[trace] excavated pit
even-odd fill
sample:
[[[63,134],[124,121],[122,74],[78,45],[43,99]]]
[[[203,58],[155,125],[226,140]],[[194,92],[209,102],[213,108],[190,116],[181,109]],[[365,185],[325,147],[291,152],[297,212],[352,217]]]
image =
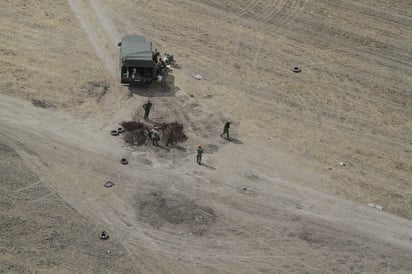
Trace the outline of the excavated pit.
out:
[[[125,131],[124,138],[125,142],[133,146],[140,146],[146,144],[146,141],[149,140],[149,132],[152,126],[141,122],[131,121],[126,121],[121,124]],[[176,122],[171,123],[166,123],[153,125],[158,128],[161,142],[162,141],[166,141],[171,131],[175,131],[175,142],[182,142],[188,139],[184,133],[184,129],[183,125]]]

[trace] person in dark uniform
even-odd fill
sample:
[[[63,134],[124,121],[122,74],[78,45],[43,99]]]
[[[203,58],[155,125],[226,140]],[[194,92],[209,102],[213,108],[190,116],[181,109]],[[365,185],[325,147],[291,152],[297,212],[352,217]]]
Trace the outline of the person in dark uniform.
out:
[[[145,109],[144,119],[147,120],[150,112],[151,106],[152,108],[152,104],[149,99],[146,104],[143,105],[144,111]]]
[[[152,56],[152,58],[153,62],[157,63],[160,55],[160,53],[156,51]]]
[[[230,140],[229,135],[229,130],[231,122],[227,121],[229,122],[226,122],[224,126],[223,133],[221,135],[222,139],[225,134],[226,134],[227,138],[227,140],[231,141]]]
[[[197,158],[196,156],[197,160],[197,162],[200,166],[201,164],[202,156],[203,152],[202,145],[200,144],[198,145],[197,154]]]
[[[171,130],[168,136],[167,142],[166,145],[167,147],[170,143],[172,146],[175,140],[175,136],[176,134],[174,130]]]

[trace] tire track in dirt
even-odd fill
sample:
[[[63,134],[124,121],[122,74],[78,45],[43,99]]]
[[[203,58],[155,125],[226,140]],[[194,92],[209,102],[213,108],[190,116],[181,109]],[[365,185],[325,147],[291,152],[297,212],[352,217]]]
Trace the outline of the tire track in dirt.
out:
[[[146,253],[150,253],[152,250],[166,255],[167,254],[173,255],[173,251],[167,251],[168,249],[172,250],[176,243],[172,243],[169,248],[159,248],[159,244],[163,246],[168,245],[165,239],[156,240],[149,234],[141,235],[142,231],[131,231],[131,228],[124,224],[115,213],[118,212],[126,212],[128,207],[118,208],[119,204],[115,201],[111,201],[109,207],[106,206],[107,213],[103,213],[99,208],[104,206],[99,199],[99,196],[94,195],[93,204],[102,204],[99,206],[92,206],[93,210],[87,209],[90,215],[91,214],[95,213],[93,218],[98,222],[106,221],[106,223],[110,223],[111,226],[115,226],[119,234],[128,236],[121,236],[120,238],[127,238],[127,241],[122,241],[123,245],[130,253],[137,254],[141,254],[141,249],[142,247],[146,249]],[[107,36],[113,41],[115,38],[114,31],[109,20],[105,18],[101,8],[96,1],[92,1],[91,6],[96,18],[103,27]],[[176,112],[176,99],[167,100],[162,101],[165,108],[172,112]],[[73,7],[77,12],[78,16],[83,23],[83,27],[87,32],[92,28],[86,23],[82,11],[77,10],[81,7],[75,6]],[[194,115],[195,119],[197,116],[201,121],[210,119],[210,113],[202,108],[198,110],[198,115]],[[86,210],[88,203],[84,203],[80,198],[72,195],[72,203],[79,205],[83,205],[77,210],[83,211]],[[203,121],[202,123],[198,123],[198,127],[203,133],[201,137],[205,138],[209,136],[203,125]],[[192,107],[188,100],[183,99],[180,104],[191,109]],[[89,38],[96,43],[98,39],[88,32]],[[155,253],[150,256],[151,260],[156,260]],[[190,117],[184,117],[187,123],[190,123]],[[151,265],[161,265],[159,262],[152,262]],[[154,272],[154,269],[145,269],[145,271]],[[96,49],[101,51],[105,50],[100,47]],[[89,174],[84,176],[90,176],[92,172],[88,171]],[[105,62],[106,66],[111,64],[109,62]],[[108,214],[113,215],[108,220]],[[117,205],[115,209],[110,209],[115,205]],[[134,221],[129,221],[130,225],[134,223]],[[133,227],[139,226],[138,224],[134,224]],[[75,177],[71,180],[75,181]],[[89,193],[93,189],[89,189]],[[66,176],[70,178],[70,175]]]
[[[326,221],[329,225],[351,231],[356,231],[356,234],[363,237],[368,237],[384,241],[389,244],[408,250],[412,248],[411,244],[402,240],[405,236],[410,239],[412,232],[407,228],[412,228],[412,222],[385,212],[370,209],[352,202],[317,192],[311,189],[296,185],[284,185],[285,182],[274,180],[273,178],[262,176],[266,181],[271,182],[283,193],[286,193],[293,189],[293,195],[290,200],[294,200],[297,206],[302,207],[299,209],[290,209],[294,212],[299,212],[298,216],[313,218],[314,217]]]
[[[91,0],[91,6],[98,20],[103,27],[106,33],[110,39],[110,42],[114,45],[118,42],[120,34],[114,30],[116,29],[113,28],[113,24],[111,21],[108,16],[106,16],[102,8],[96,0]]]
[[[104,40],[110,40],[115,44],[118,38],[117,35],[118,34],[115,30],[113,26],[114,26],[110,19],[104,12],[104,10],[100,4],[95,0],[91,0],[90,3],[92,9],[98,21],[103,28],[108,38]],[[206,118],[202,119],[202,123],[197,123],[197,125],[192,121],[191,121],[189,117],[183,117],[182,122],[189,124],[192,129],[200,128],[202,132],[201,135],[204,138],[209,136],[208,131],[203,127]],[[169,100],[164,100],[164,108],[168,111],[176,113],[176,98]],[[203,108],[198,112],[199,114],[191,118],[195,118],[198,116],[210,116],[210,112]],[[188,107],[188,99],[184,100],[179,100],[181,106]],[[218,117],[220,118],[214,117],[221,123],[223,123],[223,117]],[[86,26],[86,31],[92,29]],[[127,24],[127,17],[124,22]],[[193,130],[194,133],[197,130]],[[81,13],[79,12],[79,13],[81,17]]]
[[[187,250],[183,245],[168,241],[166,236],[156,238],[154,233],[149,229],[141,226],[136,219],[131,219],[130,211],[134,210],[117,195],[108,195],[100,187],[96,187],[96,181],[102,180],[113,171],[109,164],[113,155],[108,154],[106,145],[95,139],[96,135],[91,138],[84,138],[103,144],[100,148],[95,147],[94,149],[83,147],[80,141],[78,146],[71,142],[62,142],[57,145],[58,150],[51,153],[43,144],[38,145],[39,139],[33,138],[29,143],[26,137],[16,138],[20,144],[29,144],[31,146],[21,145],[19,152],[23,155],[24,159],[37,174],[53,189],[53,193],[59,193],[63,200],[69,204],[78,212],[97,226],[107,229],[114,239],[118,239],[131,256],[138,261],[142,272],[156,272],[163,267],[156,254],[162,254],[162,257],[173,258],[176,249]],[[187,123],[194,119],[199,122],[202,136],[208,137],[207,130],[201,128],[209,124],[211,119],[219,119],[218,115],[207,110],[195,100],[183,96],[177,101],[186,111],[178,111],[184,113],[190,113],[194,112],[193,117],[187,116]],[[20,133],[23,129],[25,133],[18,136],[31,136],[32,132],[40,132],[42,137],[48,140],[50,147],[57,141],[55,134],[50,135],[50,130],[61,132],[60,126],[55,125],[50,120],[37,128],[32,128],[27,120],[27,126],[17,129]],[[81,139],[84,133],[82,129],[74,129],[71,122],[71,126],[66,125],[67,134],[64,139],[74,140],[72,134]],[[164,101],[166,108],[176,111],[176,97]],[[20,119],[26,113],[22,111],[19,116],[13,118],[14,114],[1,117],[9,124],[8,119]],[[108,159],[98,159],[102,153],[108,155]],[[43,119],[33,115],[32,119],[39,121]],[[187,252],[186,257],[198,261]],[[35,153],[25,152],[32,147]],[[162,170],[157,170],[156,173],[163,174]],[[217,137],[218,128],[214,133]],[[43,128],[46,123],[48,128]],[[85,151],[89,151],[87,157]],[[38,110],[34,113],[42,112]],[[212,122],[217,124],[221,122]]]
[[[103,63],[113,79],[117,78],[116,77],[116,65],[114,61],[110,58],[111,54],[101,45],[102,41],[100,41],[95,31],[96,30],[90,22],[84,12],[80,4],[75,0],[67,0],[71,9],[78,20],[88,39],[95,51],[98,57]],[[95,2],[93,0],[92,4]]]
[[[108,169],[102,170],[94,170],[88,163],[92,159],[84,155],[80,156],[80,152],[79,148],[61,144],[58,145],[60,153],[53,154],[48,154],[43,144],[39,144],[37,138],[31,138],[30,146],[34,146],[35,154],[30,148],[26,146],[27,140],[17,136],[31,136],[30,133],[36,131],[27,126],[25,135],[13,134],[13,138],[7,134],[2,134],[3,138],[14,144],[17,152],[28,166],[31,169],[41,178],[41,181],[51,188],[51,192],[45,196],[41,197],[33,202],[39,201],[58,193],[61,198],[83,216],[98,227],[105,227],[114,237],[120,240],[124,247],[133,258],[139,262],[139,269],[145,272],[155,272],[160,269],[160,265],[152,261],[153,264],[147,264],[147,256],[153,260],[156,258],[154,251],[167,255],[172,256],[172,252],[167,253],[167,251],[161,249],[154,240],[143,232],[136,221],[127,219],[126,215],[120,213],[130,211],[130,206],[116,195],[106,195],[102,189],[96,189],[95,181],[104,178]],[[55,144],[55,140],[49,137],[49,144]],[[145,258],[142,258],[141,248],[145,249]],[[13,130],[5,125],[6,132],[10,132]],[[43,157],[39,155],[48,155],[48,157]],[[79,162],[84,162],[80,167]],[[68,153],[61,153],[66,150]],[[126,237],[128,241],[123,241]]]
[[[240,17],[246,14],[254,9],[260,2],[260,0],[256,0],[254,1],[253,1],[248,5],[244,8],[234,15],[234,17]]]
[[[121,243],[131,256],[139,262],[139,268],[144,272],[154,273],[160,269],[160,264],[153,262],[156,257],[152,251],[160,252],[167,255],[152,238],[146,235],[135,219],[128,218],[131,209],[129,204],[116,194],[105,192],[104,188],[96,187],[97,181],[103,181],[112,174],[119,174],[120,170],[112,165],[112,154],[108,145],[102,145],[102,139],[96,138],[83,138],[85,132],[77,127],[79,123],[68,121],[67,117],[62,119],[61,115],[44,115],[44,111],[30,108],[26,104],[3,98],[2,103],[2,110],[8,115],[1,115],[0,121],[4,130],[0,135],[14,146],[16,151],[32,171],[39,176],[41,182],[51,189],[49,196],[59,193],[59,197],[97,227],[105,227]],[[78,136],[83,140],[90,139],[95,140],[96,147],[92,148],[81,141],[75,141]],[[60,136],[54,133],[66,131],[64,139],[69,141],[61,141]],[[16,108],[21,110],[17,114],[9,111]],[[44,119],[48,120],[37,124],[32,121],[41,121]],[[153,265],[146,263],[147,258],[151,260]],[[146,250],[145,254],[141,252],[142,247]],[[101,156],[109,154],[109,159]],[[134,239],[132,245],[128,239]],[[25,118],[28,113],[31,118]],[[38,198],[39,201],[47,196]],[[93,142],[88,144],[94,146]],[[45,144],[44,140],[49,140]]]
[[[252,26],[257,29],[261,29],[269,22],[271,22],[271,30],[273,33],[273,27],[282,24],[286,24],[294,17],[299,16],[304,10],[308,0],[294,0],[293,2],[282,0],[284,1],[274,1],[262,2],[258,0],[252,2],[242,10],[229,17],[234,19],[240,23],[246,14],[251,14],[255,19]],[[264,38],[260,37],[256,37],[254,44],[255,50],[253,57],[251,57],[251,66],[255,68],[260,59],[260,56],[267,54],[263,49],[265,42]],[[243,35],[238,35],[236,36],[232,36],[232,40],[234,55],[236,55],[242,45]],[[256,10],[262,3],[263,5],[260,10]],[[234,60],[231,60],[231,65],[234,66]],[[272,59],[277,57],[272,55]],[[280,28],[275,28],[276,30]]]
[[[406,76],[410,66],[408,67],[405,55],[397,51],[402,42],[387,38],[378,31],[376,36],[366,35],[352,35],[347,27],[375,30],[372,23],[378,19],[369,14],[373,7],[368,8],[355,6],[350,2],[337,4],[317,2],[313,4],[313,11],[328,7],[326,22],[320,24],[321,29],[310,38],[303,35],[295,36],[296,34],[303,33],[308,29],[316,27],[310,21],[311,15],[300,18],[298,23],[302,28],[292,35],[300,42],[293,45],[303,54],[307,49],[307,45],[314,44],[314,41],[322,41],[322,48],[318,47],[305,56],[310,61],[305,65],[305,73],[312,75],[314,79],[318,78],[322,82],[326,82],[339,89],[347,89],[366,92],[359,92],[360,103],[368,97],[369,103],[363,106],[352,107],[351,113],[346,112],[347,105],[342,103],[350,100],[346,98],[346,92],[342,92],[339,96],[333,96],[331,92],[328,99],[330,103],[325,108],[330,109],[329,113],[336,112],[343,115],[350,115],[355,111],[359,113],[364,111],[369,112],[368,116],[380,117],[380,113],[373,109],[373,106],[379,105],[380,101],[376,93],[372,96],[366,93],[371,82],[376,82],[386,87],[385,78],[393,72],[400,69]],[[337,24],[329,18],[346,18],[346,14],[352,14],[354,18],[363,17],[367,18],[365,26],[354,26],[355,24],[345,19],[345,24]],[[400,80],[396,86],[397,90],[408,90]],[[320,86],[313,90],[308,90],[316,96],[310,96],[314,99],[321,90]],[[329,48],[334,48],[341,54],[337,55],[331,54]],[[327,62],[319,62],[319,60],[330,60],[335,59],[334,64]],[[382,20],[396,21],[393,17],[382,18]],[[386,28],[392,34],[389,24]],[[358,120],[356,124],[360,124],[363,122]]]
[[[271,233],[272,229],[279,227],[269,219],[264,227],[258,229],[241,220],[238,225],[222,217],[223,236],[213,235],[207,239],[179,236],[156,230],[144,225],[135,217],[134,210],[127,195],[121,193],[121,187],[117,190],[107,191],[100,183],[111,174],[122,174],[123,180],[119,179],[122,184],[140,182],[138,188],[145,193],[147,189],[157,188],[163,184],[141,182],[150,172],[143,174],[140,168],[137,173],[113,163],[113,156],[101,157],[117,149],[109,147],[111,140],[100,136],[92,126],[86,131],[78,129],[78,123],[72,120],[65,120],[66,116],[50,118],[47,111],[30,108],[27,104],[8,104],[4,98],[0,117],[8,143],[15,144],[18,152],[29,166],[65,201],[98,227],[107,230],[112,237],[119,240],[136,264],[134,265],[136,272],[151,273],[173,271],[180,273],[188,273],[184,269],[176,271],[179,267],[178,262],[170,267],[166,264],[175,259],[177,253],[184,258],[186,264],[188,260],[201,272],[202,268],[219,256],[223,256],[230,261],[241,261],[245,265],[253,261],[263,265],[269,263],[271,257],[262,251],[272,251],[273,247],[269,243],[277,240],[283,232]],[[328,198],[319,205],[317,199],[319,194],[312,192],[303,192],[307,197],[304,205],[313,207],[312,213],[325,212],[321,215],[335,214],[326,209],[330,207]],[[192,172],[197,167],[184,161],[179,169],[184,174],[188,174],[186,187],[194,182]],[[286,182],[273,182],[280,195],[286,192],[295,194],[299,190]],[[214,249],[215,244],[227,240],[237,240],[227,249],[231,252],[225,253],[225,246]],[[228,208],[238,208],[242,213],[241,203],[227,203],[225,195],[219,198],[224,200]],[[223,187],[230,193],[237,193],[232,183],[223,182]],[[159,168],[156,172],[161,174],[162,178],[173,174]],[[61,132],[63,128],[67,130],[64,141],[55,132]],[[76,137],[82,139],[91,139],[95,142],[77,142]],[[187,104],[188,109],[194,107],[189,100],[182,98]],[[21,109],[17,115],[9,112],[16,108]],[[216,197],[212,193],[202,197],[209,201],[209,197]],[[215,207],[220,206],[220,201],[213,198],[209,202],[217,201]],[[275,256],[288,256],[278,250]],[[198,119],[203,119],[204,112],[200,110]],[[387,230],[388,224],[384,224],[383,230],[394,231],[394,229]],[[181,175],[175,174],[173,179],[180,179]],[[262,238],[262,235],[268,235],[273,238]],[[256,201],[255,211],[260,210]],[[399,228],[406,227],[406,221],[404,225],[399,224]],[[31,115],[31,119],[26,119],[26,115]],[[57,145],[57,150],[52,148]]]
[[[271,2],[264,8],[268,11],[258,16],[257,17],[257,29],[261,29],[270,22],[271,27],[276,26],[282,24],[287,24],[291,17],[295,17],[302,13],[305,7],[308,0],[306,0],[302,3],[303,2],[299,0],[295,0],[291,3],[287,1]],[[256,68],[257,63],[262,53],[262,48],[266,42],[261,39],[257,41],[256,49],[257,47],[256,53],[253,59],[252,66]],[[290,3],[290,7],[288,9],[288,3]],[[281,13],[283,9],[286,12]],[[273,31],[273,28],[270,29]]]

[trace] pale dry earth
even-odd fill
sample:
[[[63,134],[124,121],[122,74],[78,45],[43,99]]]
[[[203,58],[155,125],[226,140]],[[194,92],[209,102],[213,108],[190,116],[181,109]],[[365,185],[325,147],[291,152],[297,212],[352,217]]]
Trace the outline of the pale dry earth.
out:
[[[11,273],[102,273],[323,273],[327,272],[408,273],[412,271],[412,91],[412,10],[410,1],[313,1],[309,0],[249,1],[158,1],[106,0],[10,1],[0,2],[0,159],[1,163],[0,238],[0,272]],[[158,85],[130,90],[118,84],[118,41],[127,33],[143,34],[162,51],[173,52],[178,63],[165,91]],[[177,121],[184,124],[188,140],[173,147],[129,147],[118,137],[110,136],[109,131],[123,121],[142,117],[142,105],[149,95],[155,106],[149,123]],[[224,121],[233,120],[233,143],[219,137]],[[205,146],[204,165],[195,165],[195,149],[198,142]],[[97,236],[103,230],[109,231],[110,240],[103,242]],[[368,207],[368,202],[384,205],[384,212]],[[108,179],[116,183],[111,189],[102,187]],[[295,65],[303,69],[298,75],[290,71]],[[130,164],[124,167],[118,162],[124,156]],[[194,80],[194,73],[201,73],[203,80]]]

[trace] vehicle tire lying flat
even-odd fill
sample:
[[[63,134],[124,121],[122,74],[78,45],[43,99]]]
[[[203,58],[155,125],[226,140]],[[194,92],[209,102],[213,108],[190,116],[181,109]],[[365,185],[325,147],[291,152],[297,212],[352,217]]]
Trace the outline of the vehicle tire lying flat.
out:
[[[108,181],[103,185],[108,188],[109,187],[115,186],[113,185],[115,184],[111,181]]]
[[[100,235],[100,239],[103,240],[107,240],[109,237],[108,233],[105,231],[103,231]]]

